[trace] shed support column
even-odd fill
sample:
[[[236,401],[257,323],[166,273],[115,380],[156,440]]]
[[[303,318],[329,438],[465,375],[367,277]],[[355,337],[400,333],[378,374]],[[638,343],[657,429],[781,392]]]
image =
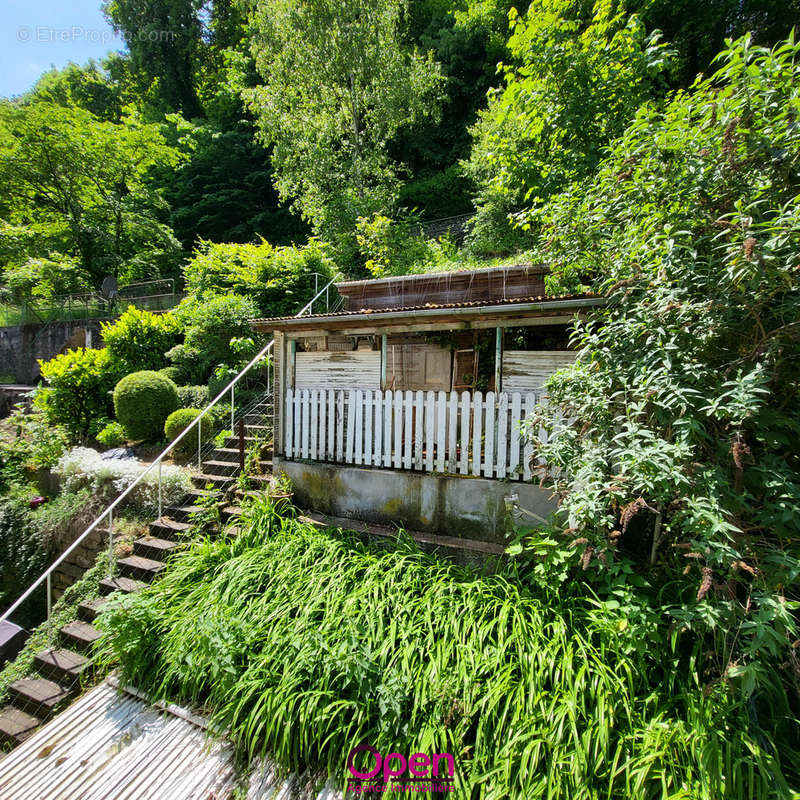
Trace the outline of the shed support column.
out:
[[[380,382],[381,390],[385,390],[386,386],[387,364],[387,335],[381,335],[381,369]]]
[[[274,331],[274,342],[272,354],[273,358],[273,454],[283,456],[285,400],[285,389],[286,385],[285,372],[286,356],[285,352],[286,338],[284,332]]]
[[[496,331],[495,366],[495,392],[499,392],[502,391],[502,356],[503,332],[503,328],[497,326]]]

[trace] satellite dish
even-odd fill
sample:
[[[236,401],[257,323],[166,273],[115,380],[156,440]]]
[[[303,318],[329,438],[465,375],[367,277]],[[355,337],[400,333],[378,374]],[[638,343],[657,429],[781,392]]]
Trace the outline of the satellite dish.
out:
[[[109,275],[104,278],[101,285],[100,290],[101,297],[106,300],[111,301],[115,299],[118,295],[118,285],[116,277]]]

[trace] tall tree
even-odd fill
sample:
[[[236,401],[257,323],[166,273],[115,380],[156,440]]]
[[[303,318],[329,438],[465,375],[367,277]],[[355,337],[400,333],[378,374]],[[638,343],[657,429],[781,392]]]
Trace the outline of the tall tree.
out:
[[[120,124],[105,122],[83,109],[67,108],[44,102],[36,102],[25,105],[5,104],[0,107],[0,182],[5,189],[0,205],[0,215],[8,225],[9,235],[20,228],[36,228],[41,252],[27,255],[46,255],[51,248],[80,258],[81,265],[97,284],[109,272],[127,280],[156,276],[174,268],[179,247],[170,229],[163,224],[164,202],[147,177],[154,164],[176,163],[178,153],[166,143],[157,126],[143,124],[134,118],[127,118]]]
[[[441,73],[431,54],[423,55],[404,41],[407,12],[407,0],[259,0],[255,16],[255,36],[252,44],[257,66],[265,82],[250,94],[265,143],[271,145],[278,189],[282,197],[291,200],[317,233],[335,242],[341,259],[350,261],[355,251],[355,222],[359,216],[393,209],[399,188],[399,167],[389,156],[388,143],[399,130],[435,110]]]
[[[475,143],[467,167],[478,187],[478,200],[486,217],[492,219],[499,208],[501,223],[506,213],[548,196],[590,173],[596,166],[607,143],[622,132],[642,103],[659,92],[657,81],[666,68],[670,52],[655,34],[648,34],[638,17],[626,14],[618,0],[600,0],[592,7],[583,0],[535,0],[523,17],[511,12],[512,30],[509,41],[510,63],[502,65],[505,87],[490,93],[489,104],[474,129]]]
[[[128,47],[133,68],[142,81],[142,87],[146,92],[154,83],[167,111],[181,111],[188,119],[200,116],[202,112],[196,89],[195,72],[203,46],[203,27],[200,14],[204,4],[203,0],[107,0],[102,6],[114,29],[122,34]]]

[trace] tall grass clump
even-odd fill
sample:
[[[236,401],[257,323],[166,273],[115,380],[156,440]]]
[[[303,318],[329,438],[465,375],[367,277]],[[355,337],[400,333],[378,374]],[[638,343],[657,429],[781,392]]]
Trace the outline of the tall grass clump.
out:
[[[487,576],[406,547],[368,546],[340,531],[324,531],[278,515],[267,500],[254,501],[236,538],[201,541],[174,559],[164,579],[101,615],[97,623],[109,634],[102,641],[100,656],[107,664],[118,662],[124,679],[160,698],[206,708],[219,729],[227,730],[245,758],[268,752],[289,769],[319,764],[343,782],[348,751],[364,742],[384,753],[452,753],[456,761],[456,796],[468,798],[767,798],[789,791],[782,774],[778,747],[765,730],[755,731],[746,710],[731,703],[720,685],[705,694],[690,665],[671,654],[628,647],[621,627],[584,601],[528,592],[511,571]]]

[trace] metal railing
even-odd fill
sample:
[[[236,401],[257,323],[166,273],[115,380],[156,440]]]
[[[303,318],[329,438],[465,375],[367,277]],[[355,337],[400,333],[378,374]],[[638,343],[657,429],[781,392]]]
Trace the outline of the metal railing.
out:
[[[162,462],[182,440],[197,430],[198,460],[201,464],[203,443],[201,422],[222,399],[230,396],[232,405],[231,419],[233,423],[234,413],[235,387],[252,368],[269,356],[275,340],[270,340],[239,372],[200,413],[158,456],[84,531],[28,588],[0,617],[0,621],[5,621],[30,597],[42,583],[46,583],[47,611],[47,619],[50,619],[52,608],[52,592],[51,579],[54,572],[65,560],[104,520],[108,520],[109,560],[109,572],[113,565],[113,517],[114,511],[146,476],[156,469],[158,476],[158,514],[160,519],[162,515],[162,493],[161,472]],[[299,317],[312,313],[315,303],[325,297],[326,306],[330,304],[330,289],[334,282],[330,281],[294,316]],[[268,363],[268,386],[271,386],[269,374],[272,363]]]

